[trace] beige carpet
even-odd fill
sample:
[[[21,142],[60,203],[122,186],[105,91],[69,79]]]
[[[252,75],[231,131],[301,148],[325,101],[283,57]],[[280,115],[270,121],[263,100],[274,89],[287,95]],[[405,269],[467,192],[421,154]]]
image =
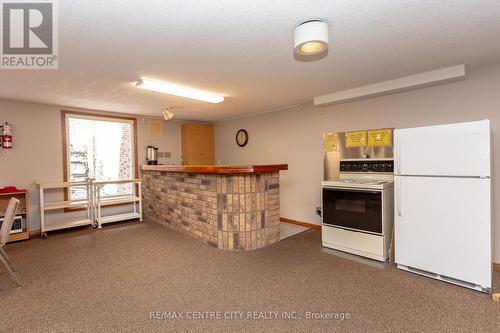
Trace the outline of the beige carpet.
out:
[[[24,287],[13,289],[4,270],[0,271],[0,326],[1,332],[41,331],[60,332],[83,331],[132,332],[189,331],[212,332],[218,331],[261,332],[323,332],[341,331],[346,332],[496,331],[500,322],[500,303],[493,302],[490,296],[394,269],[377,267],[330,254],[321,248],[319,231],[308,231],[263,249],[241,253],[221,251],[153,223],[108,225],[101,231],[82,230],[51,235],[47,241],[41,239],[8,245],[6,250],[17,267]],[[152,311],[181,311],[185,313],[195,311],[244,311],[243,319],[225,320],[180,319],[160,320],[149,319]],[[351,319],[342,321],[330,319],[308,320],[305,312],[350,313]],[[278,319],[250,319],[247,311],[277,311]],[[283,319],[282,311],[295,311],[296,319]]]

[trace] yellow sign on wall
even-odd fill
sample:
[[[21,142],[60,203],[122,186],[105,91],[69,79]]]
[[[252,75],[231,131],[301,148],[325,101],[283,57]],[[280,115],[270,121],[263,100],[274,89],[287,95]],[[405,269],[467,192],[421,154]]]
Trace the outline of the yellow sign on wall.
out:
[[[366,131],[358,131],[354,132],[349,132],[345,134],[346,144],[346,148],[359,147],[366,146]]]
[[[391,144],[391,130],[389,129],[383,129],[379,130],[374,130],[368,131],[368,146],[390,146]]]
[[[338,151],[338,134],[334,133],[326,133],[324,136],[324,150],[327,152]]]

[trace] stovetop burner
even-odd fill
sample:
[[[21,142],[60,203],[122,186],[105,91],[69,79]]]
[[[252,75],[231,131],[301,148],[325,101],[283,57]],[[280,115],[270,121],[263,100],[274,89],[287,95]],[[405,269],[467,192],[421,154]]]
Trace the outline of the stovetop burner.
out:
[[[361,188],[374,189],[372,188],[381,189],[393,186],[393,181],[389,180],[371,179],[337,179],[335,180],[323,181],[322,184],[323,186],[332,187],[342,187],[357,188]]]
[[[391,187],[394,185],[393,169],[393,160],[370,160],[340,160],[340,170],[339,178],[325,181],[321,184],[325,187],[352,188],[362,189],[364,188],[368,190],[375,189],[379,189],[379,190]]]
[[[341,181],[339,182],[350,183],[369,184],[381,184],[386,183],[389,181],[381,180],[369,180],[351,179],[343,179],[338,181]]]

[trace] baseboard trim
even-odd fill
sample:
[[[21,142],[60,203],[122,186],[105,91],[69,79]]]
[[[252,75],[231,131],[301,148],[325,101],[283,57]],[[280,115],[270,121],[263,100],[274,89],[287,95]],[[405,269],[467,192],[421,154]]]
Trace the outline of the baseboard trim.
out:
[[[321,230],[321,226],[320,225],[312,224],[300,221],[298,221],[281,217],[280,216],[280,221],[301,226],[307,227],[311,229],[320,231]]]

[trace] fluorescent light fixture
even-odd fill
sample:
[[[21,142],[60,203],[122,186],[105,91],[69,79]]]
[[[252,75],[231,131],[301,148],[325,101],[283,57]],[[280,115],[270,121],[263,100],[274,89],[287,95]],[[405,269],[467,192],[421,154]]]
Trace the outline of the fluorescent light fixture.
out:
[[[136,82],[136,87],[143,89],[149,90],[172,95],[178,96],[201,101],[212,103],[219,103],[225,101],[223,96],[213,94],[208,92],[187,87],[174,84],[168,82],[152,80],[150,79],[142,78]]]

